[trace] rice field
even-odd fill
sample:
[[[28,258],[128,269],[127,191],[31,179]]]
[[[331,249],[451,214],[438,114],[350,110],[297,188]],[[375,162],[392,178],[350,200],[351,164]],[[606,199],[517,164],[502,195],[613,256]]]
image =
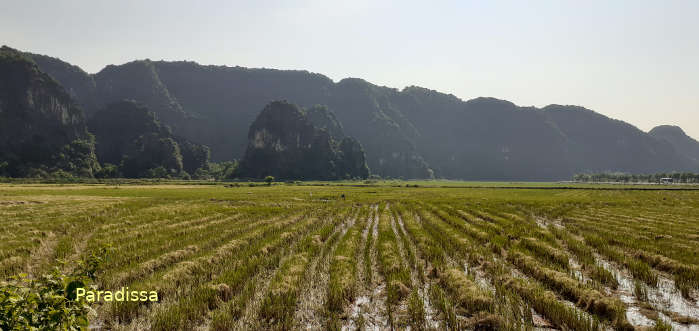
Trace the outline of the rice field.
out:
[[[158,292],[159,302],[95,302],[90,320],[91,328],[115,330],[389,330],[639,330],[699,330],[699,190],[568,189],[564,188],[424,187],[417,185],[285,185],[231,187],[227,185],[38,185],[0,184],[0,279],[23,272],[36,276],[58,265],[69,270],[80,257],[107,244],[111,252],[99,270],[96,287],[114,291],[122,287]]]

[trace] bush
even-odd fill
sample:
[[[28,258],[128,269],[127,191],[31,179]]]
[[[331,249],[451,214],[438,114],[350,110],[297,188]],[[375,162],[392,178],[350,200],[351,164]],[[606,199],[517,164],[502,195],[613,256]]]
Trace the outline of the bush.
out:
[[[50,177],[48,172],[46,170],[39,168],[31,168],[27,170],[26,175],[25,177],[30,178],[46,178]]]
[[[209,172],[209,171],[203,168],[197,168],[192,177],[193,179],[202,180],[209,180],[207,179],[213,178],[212,177]]]
[[[235,173],[238,167],[238,162],[225,161],[220,163],[212,163],[214,162],[209,163],[208,174],[209,176],[214,178],[218,180],[232,179],[235,175]]]
[[[105,163],[101,168],[100,170],[96,172],[95,177],[98,178],[116,178],[120,177],[120,174],[119,167],[113,164],[107,163]]]
[[[79,330],[88,326],[87,315],[89,311],[89,305],[83,300],[76,301],[74,289],[85,286],[85,278],[65,276],[56,268],[51,273],[44,275],[37,279],[28,279],[26,273],[13,277],[10,282],[0,287],[0,330],[55,330],[59,329],[70,330]]]
[[[27,274],[21,274],[10,278],[9,282],[0,282],[0,330],[82,330],[87,329],[89,322],[87,317],[90,310],[89,304],[83,299],[77,300],[76,295],[77,288],[87,288],[91,282],[95,280],[98,267],[106,256],[107,248],[103,247],[98,252],[90,254],[88,258],[78,262],[78,267],[69,275],[64,275],[59,267],[55,267],[51,272],[34,279],[30,279]]]
[[[167,168],[166,170],[163,166],[159,166],[159,167],[149,169],[146,171],[146,175],[142,177],[153,178],[169,178],[169,174]]]
[[[71,179],[75,177],[72,174],[65,171],[61,169],[60,169],[51,173],[50,176],[51,178],[60,179]]]

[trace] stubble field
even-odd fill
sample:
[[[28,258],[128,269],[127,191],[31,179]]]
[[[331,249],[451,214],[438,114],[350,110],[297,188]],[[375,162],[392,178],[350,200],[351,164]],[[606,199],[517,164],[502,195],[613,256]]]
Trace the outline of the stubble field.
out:
[[[97,287],[104,290],[137,289],[158,291],[159,302],[102,302],[93,304],[92,326],[107,329],[198,330],[275,329],[352,330],[359,329],[464,330],[473,329],[561,329],[568,330],[699,329],[699,191],[527,188],[463,188],[319,185],[315,186],[280,185],[249,187],[226,187],[222,185],[65,185],[0,185],[0,279],[23,272],[36,276],[66,260],[65,269],[82,256],[106,245],[111,249],[97,276]]]

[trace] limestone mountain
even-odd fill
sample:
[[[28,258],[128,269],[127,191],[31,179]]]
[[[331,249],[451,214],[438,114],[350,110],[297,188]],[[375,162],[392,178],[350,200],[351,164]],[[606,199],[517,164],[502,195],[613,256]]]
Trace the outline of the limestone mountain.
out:
[[[406,118],[399,107],[395,102],[400,95],[399,90],[375,85],[360,79],[351,78],[342,80],[333,86],[329,91],[326,104],[335,111],[346,132],[359,140],[365,148],[367,156],[367,162],[371,171],[382,176],[405,178],[433,178],[433,171],[415,146],[416,141],[419,135],[413,123]]]
[[[344,131],[364,144],[370,166],[383,176],[411,178],[425,178],[431,176],[432,171],[415,149],[412,135],[395,123],[400,123],[409,126],[395,109],[384,109],[386,103],[377,103],[377,99],[385,100],[382,94],[393,89],[378,87],[361,80],[349,79],[337,84],[325,76],[304,71],[298,71],[218,66],[203,66],[193,62],[135,61],[124,65],[109,66],[95,76],[97,106],[119,99],[132,99],[145,104],[156,113],[163,122],[173,127],[175,133],[195,142],[209,146],[214,160],[221,161],[241,158],[246,148],[246,132],[261,108],[272,100],[287,100],[309,108],[318,104],[330,105]],[[337,134],[329,128],[331,134]]]
[[[100,169],[95,157],[93,137],[87,131],[83,112],[61,85],[48,75],[39,70],[36,64],[19,51],[3,46],[0,50],[0,175],[21,177],[41,175],[49,172],[62,171],[75,175],[91,177],[95,171]]]
[[[172,62],[158,61],[153,63],[162,82],[192,118],[186,122],[187,126],[175,129],[177,133],[195,142],[207,145],[212,149],[212,160],[222,161],[242,158],[247,146],[247,131],[263,107],[275,100],[286,100],[306,107],[318,104],[325,104],[324,96],[333,84],[332,80],[324,76],[303,71],[264,69],[252,69],[240,67],[214,66],[206,66],[191,62]]]
[[[308,109],[308,118],[339,141],[335,124],[321,124],[336,122],[344,134],[356,138],[366,152],[366,160],[372,172],[385,177],[420,178],[438,177],[460,179],[519,180],[548,180],[569,179],[573,174],[581,172],[616,171],[633,173],[650,172],[695,171],[699,168],[698,162],[671,147],[667,141],[657,139],[626,123],[612,119],[581,107],[552,105],[544,108],[520,107],[510,102],[491,98],[481,98],[465,101],[452,95],[414,86],[401,90],[375,85],[355,77],[335,82],[322,75],[303,71],[200,65],[194,62],[173,62],[144,60],[106,68],[92,77],[95,83],[94,101],[89,101],[89,92],[76,92],[81,89],[91,90],[84,76],[70,74],[76,71],[71,65],[43,64],[53,77],[83,77],[65,80],[81,104],[103,105],[116,99],[129,98],[148,105],[164,123],[172,127],[175,134],[195,143],[209,146],[214,161],[241,159],[248,145],[246,133],[261,109],[272,100],[285,100]],[[332,110],[334,120],[325,117],[325,113],[319,111],[317,119],[311,111],[314,105],[325,105]]]
[[[336,162],[336,175],[340,178],[348,179],[353,178],[359,178],[366,179],[370,174],[370,170],[367,165],[365,152],[359,141],[352,137],[344,137],[339,143],[337,152],[338,158]]]
[[[517,179],[538,180],[561,178],[566,178],[570,172],[569,167],[564,158],[566,152],[564,138],[556,126],[548,121],[538,109],[518,107],[510,102],[491,98],[478,98],[465,102],[453,96],[418,87],[405,88],[396,102],[400,107],[408,120],[414,124],[418,135],[416,148],[440,177],[480,180],[513,180]]]
[[[680,171],[696,169],[697,165],[689,159],[678,153],[666,142],[659,141],[635,127],[622,121],[612,119],[582,107],[570,106],[550,105],[542,109],[547,118],[557,126],[565,136],[566,147],[568,151],[565,157],[573,173],[588,172],[593,173],[618,171],[629,173],[655,173],[663,170],[670,171]]]
[[[326,130],[335,141],[340,141],[345,137],[344,130],[342,126],[337,119],[335,114],[325,105],[315,105],[305,110],[305,113],[308,120],[317,128]]]
[[[650,173],[662,171],[685,171],[699,168],[697,164],[675,152],[666,144],[659,142],[630,124],[612,119],[582,107],[550,105],[541,109],[533,107],[519,107],[510,102],[491,98],[478,98],[464,102],[453,96],[417,87],[408,87],[401,92],[405,97],[399,107],[418,130],[417,146],[420,152],[439,175],[447,178],[511,180],[515,179],[546,180],[569,178],[574,174],[582,172],[616,171],[634,173]]]
[[[97,141],[97,154],[100,162],[117,165],[122,175],[128,177],[152,177],[157,175],[174,176],[181,176],[183,169],[192,174],[199,168],[206,168],[208,164],[208,148],[174,137],[169,127],[160,124],[154,113],[144,106],[132,101],[125,100],[110,104],[93,115],[89,121],[89,128],[95,134]]]
[[[678,126],[663,125],[653,128],[649,133],[650,135],[659,139],[666,141],[672,145],[677,152],[699,163],[699,142],[691,137],[690,137]]]
[[[188,174],[193,175],[199,169],[205,170],[209,168],[210,157],[211,153],[209,147],[201,144],[194,143],[180,136],[175,136],[174,138],[179,145],[182,156],[183,164],[183,168]]]
[[[64,87],[64,88],[81,107],[88,117],[95,110],[97,101],[96,98],[96,83],[93,76],[84,71],[80,68],[59,59],[43,55],[24,53],[35,62],[42,71],[48,74]]]
[[[240,163],[239,171],[240,177],[261,178],[269,175],[283,179],[318,179],[325,180],[360,177],[365,178],[369,175],[361,145],[355,140],[351,138],[343,138],[341,142],[336,142],[326,130],[315,127],[308,118],[304,110],[293,104],[283,101],[275,101],[265,107],[251,126],[248,135],[248,145],[244,157]]]
[[[122,65],[109,65],[96,74],[90,75],[79,68],[59,59],[40,54],[24,53],[36,62],[40,69],[50,75],[63,86],[83,107],[88,117],[111,103],[123,100],[136,100],[154,112],[171,126],[182,120],[185,115],[181,105],[169,92],[160,79],[152,61],[148,60],[133,61]]]
[[[354,177],[365,178],[369,177],[369,169],[366,163],[366,157],[362,146],[359,141],[352,137],[346,136],[342,126],[337,119],[334,112],[324,105],[315,105],[305,110],[305,114],[308,120],[317,129],[325,130],[336,143],[338,150],[338,159],[336,165],[337,169],[348,169],[346,170],[339,170],[339,177],[352,178]]]
[[[172,127],[178,127],[185,116],[181,105],[170,93],[166,86],[162,83],[155,67],[150,60],[130,62],[119,66],[112,65],[108,66],[95,75],[97,107],[126,99],[138,101],[144,105],[168,125]]]

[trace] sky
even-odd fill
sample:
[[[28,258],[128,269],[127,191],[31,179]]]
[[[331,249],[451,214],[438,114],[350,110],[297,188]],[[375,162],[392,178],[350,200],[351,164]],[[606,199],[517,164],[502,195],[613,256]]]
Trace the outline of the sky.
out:
[[[569,1],[561,0],[503,1],[496,0],[466,1],[291,0],[287,1],[177,0],[160,1],[124,0],[115,1],[101,0],[0,0],[0,43],[23,50],[57,57],[94,74],[109,64],[119,64],[138,59],[190,60],[205,64],[306,70],[323,74],[337,81],[347,77],[359,77],[375,84],[398,88],[415,85],[453,94],[465,100],[481,96],[505,99],[522,106],[542,107],[549,104],[579,105],[630,123],[645,131],[662,124],[680,125],[690,136],[699,137],[699,1],[630,1]]]

